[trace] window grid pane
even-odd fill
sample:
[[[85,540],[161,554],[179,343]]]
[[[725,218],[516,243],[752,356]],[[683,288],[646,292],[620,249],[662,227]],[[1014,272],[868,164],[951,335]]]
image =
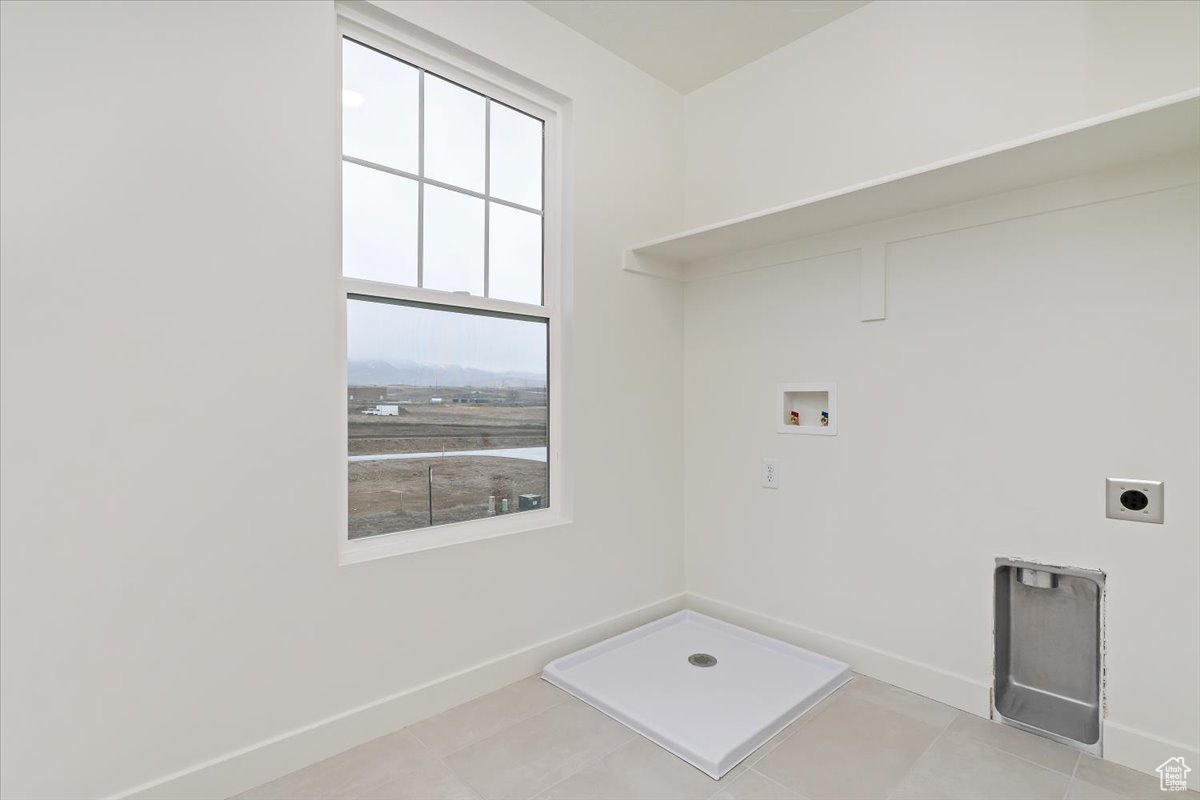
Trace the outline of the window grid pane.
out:
[[[444,183],[470,190],[481,191],[485,189],[486,116],[487,98],[428,72],[423,72],[425,85],[423,99],[425,114],[424,175]]]
[[[420,75],[415,67],[348,39],[343,39],[343,148],[346,155],[355,156],[394,168],[409,171],[417,169],[418,152],[417,107]]]
[[[483,273],[481,282],[471,282],[476,289],[482,284],[481,297],[493,297],[491,276],[492,228],[492,205],[502,206],[538,216],[544,237],[544,214],[541,195],[544,178],[544,157],[538,152],[536,179],[513,175],[511,170],[497,172],[498,161],[493,159],[493,135],[494,121],[498,115],[505,123],[502,146],[511,147],[512,129],[524,126],[526,141],[520,143],[526,164],[532,164],[531,121],[536,124],[538,133],[544,132],[544,122],[419,67],[409,65],[418,71],[417,172],[413,174],[393,166],[377,163],[349,152],[343,152],[344,162],[411,179],[417,182],[416,259],[416,286],[422,288],[442,288],[427,283],[426,268],[427,234],[426,230],[427,187],[478,198],[483,201],[482,239],[479,245]],[[482,192],[427,175],[427,105],[429,80],[437,81],[437,92],[444,93],[449,89],[477,96],[483,100],[484,124],[482,147]],[[539,257],[535,275],[527,276],[521,283],[538,282],[537,300],[516,300],[537,305],[543,304],[542,286],[544,265]],[[504,186],[503,197],[493,194],[493,173]],[[533,297],[535,293],[527,288],[519,293],[522,297]],[[500,299],[516,299],[502,289]],[[357,277],[344,267],[346,277]],[[405,272],[400,264],[394,272]],[[462,183],[471,183],[475,180],[468,177]],[[506,264],[508,272],[517,265]],[[519,200],[536,201],[536,206]],[[347,36],[344,41],[355,42]]]
[[[484,261],[485,200],[433,186],[427,186],[425,190],[424,224],[426,228],[423,283],[427,288],[453,292],[467,292],[476,296],[483,296],[485,267]]]
[[[343,166],[342,258],[344,274],[350,277],[399,284],[410,284],[417,280],[416,223],[418,215],[418,187],[415,181],[378,170],[373,170],[345,160]]]

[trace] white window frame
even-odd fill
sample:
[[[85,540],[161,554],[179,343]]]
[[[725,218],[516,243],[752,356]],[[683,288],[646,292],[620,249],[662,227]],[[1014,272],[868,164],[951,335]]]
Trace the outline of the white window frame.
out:
[[[343,565],[565,525],[572,521],[573,494],[567,462],[565,411],[569,391],[568,354],[570,335],[569,229],[563,205],[566,194],[565,141],[569,124],[567,99],[472,54],[431,36],[401,20],[338,3],[336,80],[337,147],[334,156],[338,179],[336,285],[335,294],[339,361],[337,368],[340,492],[338,535],[339,561]],[[543,319],[549,324],[548,427],[549,505],[545,508],[354,539],[349,538],[349,494],[345,405],[348,382],[347,353],[347,302],[353,294],[468,311],[472,310]],[[542,306],[348,277],[342,274],[341,252],[342,211],[341,194],[342,155],[341,134],[341,38],[348,37],[543,120],[544,124],[543,203],[543,300]]]

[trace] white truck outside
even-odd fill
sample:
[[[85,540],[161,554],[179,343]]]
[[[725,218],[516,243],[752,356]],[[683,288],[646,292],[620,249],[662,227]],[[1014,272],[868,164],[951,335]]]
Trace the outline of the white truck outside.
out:
[[[399,416],[399,404],[387,404],[385,405],[377,405],[373,407],[365,409],[362,413],[367,415],[382,416]]]

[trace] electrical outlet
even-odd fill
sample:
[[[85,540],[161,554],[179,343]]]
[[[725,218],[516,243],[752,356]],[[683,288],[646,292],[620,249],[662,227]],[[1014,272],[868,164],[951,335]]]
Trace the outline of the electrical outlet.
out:
[[[779,471],[776,462],[772,460],[764,460],[762,467],[761,485],[765,488],[774,489],[779,489]]]
[[[1162,524],[1164,519],[1164,485],[1162,481],[1154,481],[1114,478],[1108,478],[1106,482],[1106,514],[1107,518]]]

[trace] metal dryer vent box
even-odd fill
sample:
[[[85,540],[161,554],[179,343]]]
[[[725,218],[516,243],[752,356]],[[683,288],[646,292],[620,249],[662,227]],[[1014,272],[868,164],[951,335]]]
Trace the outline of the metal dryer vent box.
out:
[[[1056,566],[999,558],[995,570],[993,715],[998,721],[1040,735],[1098,757],[1102,755],[1102,605],[1105,577],[1101,571]]]

